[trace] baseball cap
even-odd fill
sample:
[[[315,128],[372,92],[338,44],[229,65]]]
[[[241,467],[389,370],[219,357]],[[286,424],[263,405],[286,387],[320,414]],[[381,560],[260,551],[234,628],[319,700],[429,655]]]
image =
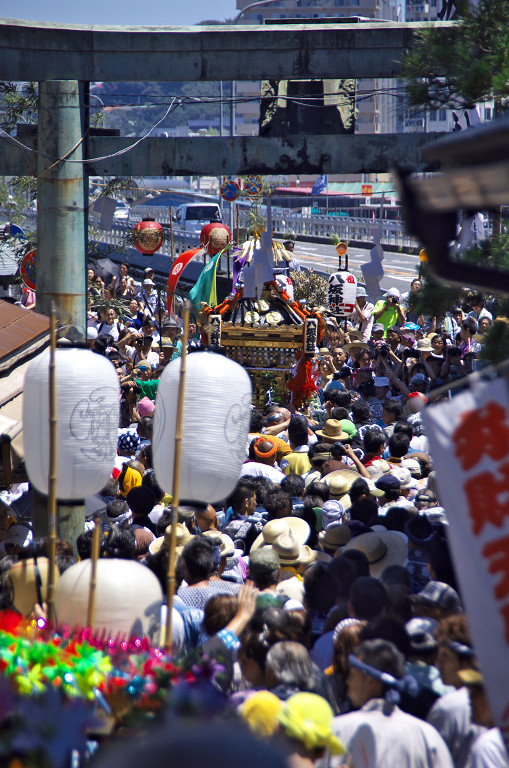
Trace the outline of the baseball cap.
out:
[[[150,272],[154,272],[154,269],[151,267],[146,267],[144,271],[145,273],[146,274]]]
[[[374,323],[373,327],[372,328],[372,332],[383,331],[385,331],[385,326],[381,323]]]
[[[374,386],[377,387],[386,387],[390,386],[390,381],[387,377],[379,376],[375,376],[374,381]]]
[[[400,292],[397,288],[393,287],[392,286],[385,294],[386,297],[394,297],[399,298],[400,296]]]
[[[437,648],[438,644],[434,636],[434,633],[439,623],[432,618],[422,617],[417,617],[412,619],[404,625],[410,640],[410,648],[413,653],[430,652]]]
[[[421,373],[414,374],[410,380],[411,385],[412,384],[423,384],[428,382],[428,378],[425,374]]]
[[[265,575],[280,567],[280,560],[278,555],[272,547],[261,547],[258,549],[251,552],[249,559],[249,570],[250,576],[255,578],[259,576]]]
[[[392,490],[400,490],[400,482],[394,475],[390,474],[385,474],[380,477],[375,483],[375,485],[379,490],[383,490],[384,492]]]
[[[154,285],[154,282],[149,278],[145,278],[143,281],[143,285]]]
[[[414,600],[427,605],[436,606],[446,611],[453,613],[462,612],[462,607],[461,602],[458,594],[451,586],[445,583],[431,580],[420,592],[415,595]]]

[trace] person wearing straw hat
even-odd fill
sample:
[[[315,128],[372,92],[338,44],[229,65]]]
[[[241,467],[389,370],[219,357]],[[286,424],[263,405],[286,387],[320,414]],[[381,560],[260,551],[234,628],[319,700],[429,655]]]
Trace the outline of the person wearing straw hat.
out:
[[[378,639],[363,641],[349,657],[350,669],[347,680],[348,697],[357,711],[334,717],[332,730],[344,742],[347,749],[353,753],[356,745],[369,768],[387,768],[391,766],[405,766],[409,768],[452,768],[453,764],[448,748],[439,734],[431,725],[399,709],[397,703],[410,686],[410,681],[405,676],[405,660],[403,655],[392,643]],[[341,761],[333,758],[332,766],[340,765]]]
[[[176,550],[177,556],[180,555],[185,544],[193,538],[187,527],[182,523],[176,523]],[[169,551],[170,546],[171,532],[171,524],[166,529],[163,536],[154,539],[150,544],[148,550],[150,554],[155,555],[165,546]]]
[[[340,522],[331,522],[324,530],[319,533],[319,544],[323,551],[333,557],[339,549],[345,546],[351,540],[351,531],[347,524]]]
[[[266,523],[261,533],[256,539],[251,547],[251,553],[264,546],[271,546],[277,537],[284,533],[291,532],[301,546],[307,542],[310,536],[311,530],[309,524],[301,518],[294,516],[275,519]]]
[[[340,420],[334,419],[327,419],[322,429],[315,431],[315,435],[320,438],[321,441],[327,443],[334,443],[338,441],[346,441],[350,439],[349,434],[343,430]]]
[[[408,557],[408,550],[407,537],[396,531],[385,531],[372,531],[358,535],[348,541],[345,546],[345,550],[354,549],[362,552],[368,558],[370,577],[379,578],[386,567],[393,565],[406,565]]]
[[[337,499],[341,502],[345,510],[350,509],[351,503],[348,493],[351,486],[360,476],[358,472],[351,470],[336,470],[323,477],[323,481],[329,486],[330,492],[330,499]]]

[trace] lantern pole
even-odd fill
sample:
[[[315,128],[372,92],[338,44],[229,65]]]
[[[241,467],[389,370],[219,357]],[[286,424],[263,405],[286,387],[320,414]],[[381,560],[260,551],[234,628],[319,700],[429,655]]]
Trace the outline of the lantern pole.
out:
[[[49,371],[49,415],[50,419],[49,444],[48,508],[48,533],[49,555],[49,574],[47,599],[48,609],[47,613],[49,624],[53,623],[55,618],[54,611],[54,597],[56,577],[56,544],[57,510],[56,485],[57,481],[57,425],[55,360],[56,346],[56,313],[54,301],[50,307],[50,348]]]
[[[171,262],[170,271],[173,264],[174,254],[174,241],[173,224],[173,220],[172,207],[170,204],[169,208],[170,222],[170,256]]]
[[[167,620],[164,647],[171,650],[172,640],[172,613],[175,582],[176,551],[176,542],[179,500],[180,468],[183,415],[184,405],[185,382],[189,315],[189,301],[185,300],[183,308],[183,322],[184,326],[177,406],[175,434],[175,444],[173,474],[173,480],[171,516],[171,531],[167,578]]]
[[[99,557],[100,539],[100,520],[97,516],[94,521],[95,525],[92,537],[91,560],[91,568],[89,588],[89,594],[87,614],[87,627],[92,629],[94,621],[95,613],[96,576],[97,566],[97,562]]]

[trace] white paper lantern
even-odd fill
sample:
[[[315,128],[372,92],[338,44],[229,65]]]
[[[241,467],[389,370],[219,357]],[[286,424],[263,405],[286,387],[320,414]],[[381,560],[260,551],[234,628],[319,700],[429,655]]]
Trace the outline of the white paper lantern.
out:
[[[78,500],[95,493],[103,488],[111,474],[116,454],[119,417],[119,381],[113,365],[104,357],[85,349],[59,348],[55,354],[55,366],[57,417],[57,499]],[[24,447],[27,472],[31,483],[41,493],[48,494],[49,448],[49,350],[32,361],[25,374],[23,404]]]
[[[157,641],[160,627],[160,613],[163,596],[159,581],[152,571],[136,561],[117,559],[99,559],[97,563],[93,629],[105,632],[113,636],[120,632],[139,637],[148,637],[153,641]],[[82,626],[86,624],[89,596],[91,560],[87,559],[71,566],[61,575],[55,591],[55,608],[58,625]]]
[[[179,495],[180,499],[209,502],[225,498],[235,487],[245,455],[250,420],[252,389],[248,374],[239,364],[223,356],[209,352],[196,352],[187,357],[183,417]],[[173,489],[173,469],[175,446],[175,435],[180,367],[180,358],[169,364],[162,374],[157,394],[153,435],[153,453],[154,467],[158,482],[163,489],[171,493]]]
[[[348,317],[354,312],[356,299],[357,285],[357,280],[354,274],[345,271],[340,271],[330,275],[328,282],[328,290],[327,303],[329,311],[335,315],[341,317]]]

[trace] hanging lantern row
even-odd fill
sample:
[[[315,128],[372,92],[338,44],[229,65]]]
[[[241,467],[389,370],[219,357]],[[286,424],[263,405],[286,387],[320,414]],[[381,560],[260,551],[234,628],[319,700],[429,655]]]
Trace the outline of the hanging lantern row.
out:
[[[250,419],[252,387],[248,374],[238,363],[211,352],[198,352],[188,357],[184,397],[181,453],[180,497],[203,502],[225,498],[236,486],[244,456],[239,447],[246,444]],[[57,499],[80,500],[101,490],[109,479],[116,458],[119,415],[119,384],[115,369],[108,359],[85,349],[58,348],[55,355],[56,393],[58,405],[57,438]],[[25,443],[26,466],[30,481],[39,492],[48,495],[49,455],[49,350],[30,363],[25,375],[23,409],[23,422],[30,427],[31,439]],[[179,358],[168,365],[161,376],[156,402],[153,448],[154,466],[159,484],[170,493],[173,488],[173,463],[175,451],[176,399],[179,384],[180,362]],[[196,462],[196,434],[204,451],[200,462]],[[205,423],[202,417],[205,411],[209,414]]]
[[[145,255],[151,255],[157,251],[161,247],[164,240],[164,229],[155,219],[148,217],[135,225],[133,232],[133,242],[138,251]]]

